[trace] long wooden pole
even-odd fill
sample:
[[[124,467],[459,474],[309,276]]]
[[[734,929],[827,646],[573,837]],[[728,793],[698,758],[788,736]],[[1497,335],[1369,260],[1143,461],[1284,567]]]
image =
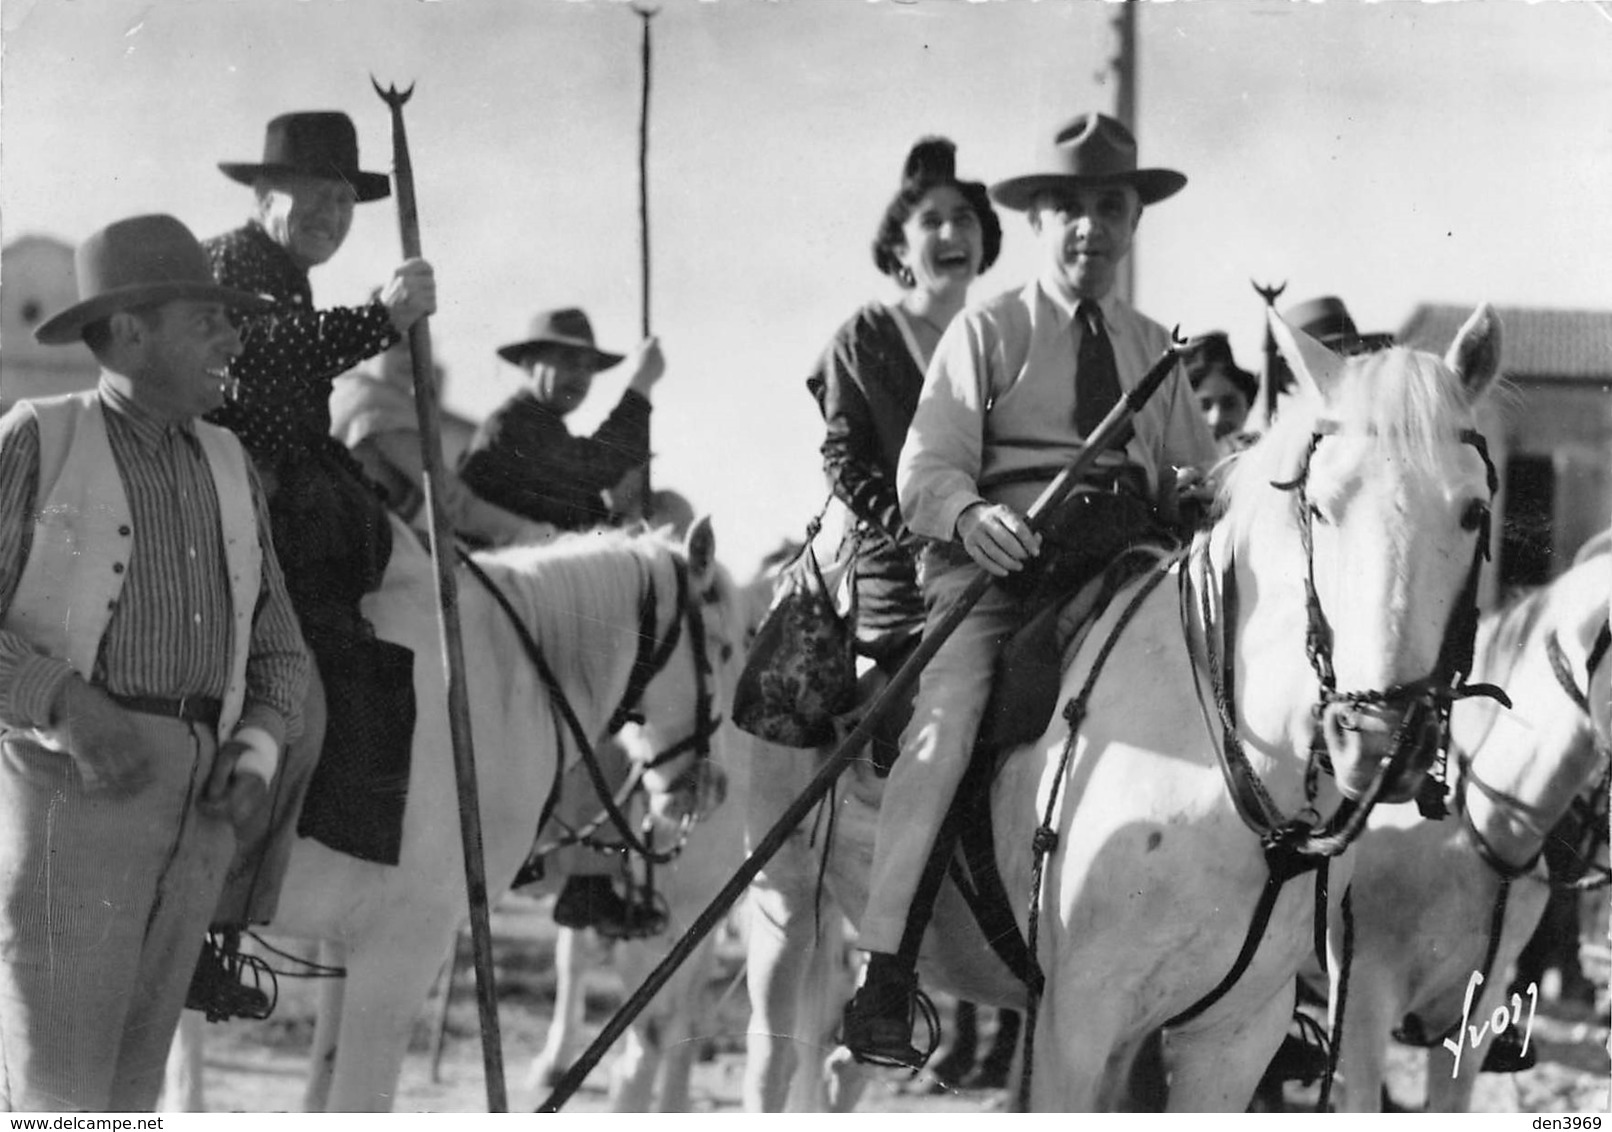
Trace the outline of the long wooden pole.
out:
[[[656,14],[656,10],[634,5],[633,10],[642,20],[641,47],[641,90],[638,159],[639,187],[641,306],[641,336],[647,338],[651,332],[651,254],[649,214],[648,159],[652,58],[651,21]]]
[[[886,715],[907,701],[923,669],[994,581],[983,569],[936,623],[926,631],[920,643],[837,750],[831,754],[808,785],[757,844],[741,866],[568,1071],[537,1111],[543,1113],[557,1113],[612,1045],[714,927],[801,822],[824,797],[845,767],[865,746]],[[1088,473],[1099,455],[1114,445],[1135,415],[1174,369],[1182,342],[1177,337],[1135,388],[1115,405],[1071,463],[1044,489],[1025,515],[1030,527],[1037,530]]]
[[[450,732],[456,773],[462,842],[489,1112],[508,1111],[497,1007],[478,792],[453,561],[453,533],[441,504],[441,447],[438,400],[428,319],[422,316],[409,328],[413,380],[425,478],[425,506],[430,519],[430,548],[438,582],[438,616],[447,686]],[[391,111],[394,179],[404,257],[413,259],[421,255],[417,207],[402,110],[414,87],[399,93],[395,86],[384,89],[371,77],[376,91]]]
[[[651,333],[651,240],[649,210],[649,169],[648,162],[652,58],[651,21],[657,11],[635,4],[632,9],[642,22],[641,37],[641,89],[638,158],[639,186],[639,228],[641,291],[641,337],[647,339]],[[652,471],[647,459],[641,474],[639,513],[644,519],[652,518],[653,504]]]

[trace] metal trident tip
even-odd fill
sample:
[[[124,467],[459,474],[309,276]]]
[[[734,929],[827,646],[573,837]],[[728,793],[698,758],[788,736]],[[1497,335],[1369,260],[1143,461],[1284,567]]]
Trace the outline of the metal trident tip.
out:
[[[1278,285],[1272,286],[1263,286],[1250,280],[1251,284],[1257,292],[1264,298],[1268,305],[1274,305],[1275,299],[1281,295],[1287,286],[1286,281]]]
[[[373,75],[371,75],[372,85],[376,92],[390,107],[400,107],[408,101],[412,94],[414,87],[413,83],[405,90],[400,93],[394,84],[386,88],[382,87]]]
[[[1190,344],[1191,339],[1184,337],[1181,333],[1179,323],[1172,328],[1171,335],[1171,344],[1172,348],[1178,351]]]

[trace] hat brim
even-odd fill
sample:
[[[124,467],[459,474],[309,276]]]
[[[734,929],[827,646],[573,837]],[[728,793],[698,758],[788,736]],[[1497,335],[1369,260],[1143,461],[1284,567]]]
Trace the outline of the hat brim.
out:
[[[1031,174],[1007,179],[990,187],[990,196],[999,206],[1018,211],[1028,211],[1039,193],[1047,190],[1115,184],[1131,184],[1137,191],[1142,204],[1149,205],[1160,202],[1180,191],[1188,181],[1185,175],[1170,169],[1142,169],[1129,173],[1090,176],[1062,173]]]
[[[265,296],[212,284],[189,282],[163,283],[135,285],[110,290],[65,309],[39,325],[34,332],[36,341],[45,345],[69,345],[81,341],[83,328],[122,310],[182,300],[217,302],[234,309],[256,312],[271,309],[274,303]]]
[[[1393,334],[1384,332],[1364,333],[1352,333],[1343,332],[1326,335],[1317,339],[1321,344],[1333,352],[1345,356],[1376,352],[1398,344]]]
[[[280,164],[221,163],[217,166],[225,175],[243,185],[252,186],[259,177],[276,174],[300,174],[314,176],[336,176],[353,186],[357,202],[369,202],[391,196],[390,178],[386,174],[357,170],[314,169]]]
[[[624,361],[624,355],[603,351],[584,342],[549,339],[530,339],[498,347],[496,352],[500,358],[514,365],[521,365],[526,359],[545,352],[564,351],[583,355],[589,358],[596,370],[608,369]]]

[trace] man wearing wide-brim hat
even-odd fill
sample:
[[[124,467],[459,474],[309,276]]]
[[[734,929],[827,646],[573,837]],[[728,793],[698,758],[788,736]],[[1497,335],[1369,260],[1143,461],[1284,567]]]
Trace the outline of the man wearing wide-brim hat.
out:
[[[1344,302],[1336,296],[1327,295],[1294,304],[1282,314],[1285,322],[1318,341],[1332,351],[1345,357],[1376,352],[1395,345],[1394,335],[1387,333],[1360,333]],[[1267,378],[1273,391],[1269,409],[1273,414],[1294,383],[1294,378],[1279,355],[1272,355],[1271,371]]]
[[[242,344],[226,313],[264,308],[263,298],[216,284],[200,244],[178,220],[157,214],[116,222],[85,240],[75,253],[79,301],[40,324],[35,336],[48,346],[85,342],[103,367],[94,391],[19,403],[0,422],[0,875],[0,1110],[151,1110],[157,1099],[170,1043],[240,829],[266,808],[283,747],[299,730],[309,663],[276,561],[262,488],[238,439],[197,419],[221,404]]]
[[[1178,368],[1140,412],[1123,444],[1099,458],[1093,477],[1100,501],[1067,526],[1071,536],[1042,556],[1042,539],[1027,526],[1024,513],[1043,488],[1080,452],[1092,430],[1169,345],[1169,333],[1113,292],[1121,263],[1129,253],[1143,208],[1174,196],[1187,181],[1180,172],[1141,166],[1133,134],[1115,118],[1094,113],[1076,117],[1049,135],[1029,173],[999,182],[990,191],[998,205],[1026,213],[1040,248],[1042,272],[1026,286],[965,310],[951,323],[937,347],[899,463],[897,484],[904,518],[912,531],[931,540],[919,567],[931,616],[944,616],[982,568],[998,579],[926,666],[880,812],[866,914],[859,925],[859,945],[871,952],[866,979],[846,1011],[841,1038],[859,1059],[915,1066],[923,1059],[910,1040],[917,989],[912,953],[900,951],[910,918],[928,918],[913,900],[944,814],[967,764],[987,698],[999,644],[1034,606],[1018,580],[1042,579],[1048,560],[1097,567],[1134,533],[1153,527],[1153,506],[1173,514],[1178,493],[1198,490],[1201,474],[1217,457],[1214,440]]]
[[[597,347],[591,322],[580,308],[540,310],[530,321],[525,336],[498,348],[498,357],[526,371],[526,383],[483,423],[467,448],[458,469],[462,483],[483,500],[530,520],[571,532],[609,524],[614,517],[608,493],[621,493],[649,462],[650,392],[664,373],[664,361],[656,338],[641,341],[629,357]],[[547,858],[546,865],[568,877],[554,903],[555,922],[569,928],[591,928],[608,937],[629,938],[653,935],[664,928],[665,915],[651,905],[626,901],[613,887],[608,859],[591,852],[572,849]],[[616,406],[591,436],[572,435],[564,418],[584,401],[598,372],[625,363],[630,373],[628,384]],[[557,819],[573,827],[587,821],[598,808],[587,792],[566,791]],[[599,747],[608,777],[624,781],[627,761],[614,743]]]
[[[588,315],[576,307],[540,311],[532,318],[525,336],[498,348],[498,357],[526,371],[526,383],[482,424],[462,457],[459,469],[464,484],[484,499],[528,519],[573,531],[607,523],[611,513],[603,494],[649,460],[650,395],[665,369],[657,339],[650,337],[634,348],[630,357],[597,348]],[[597,373],[627,361],[628,385],[614,409],[591,436],[574,436],[563,421],[587,396]]]
[[[251,191],[251,215],[245,224],[203,244],[220,284],[267,295],[274,303],[270,310],[236,315],[244,349],[235,364],[239,395],[207,418],[237,433],[264,476],[286,584],[317,665],[310,694],[307,738],[288,754],[287,774],[267,839],[251,836],[234,868],[214,926],[226,931],[225,950],[232,950],[235,929],[272,920],[297,825],[332,847],[351,852],[350,830],[398,828],[405,799],[389,785],[374,805],[349,790],[350,816],[334,838],[321,823],[325,810],[301,800],[321,751],[367,765],[363,781],[406,775],[413,722],[413,691],[406,649],[375,638],[358,607],[364,594],[378,588],[393,547],[384,496],[331,431],[329,401],[335,377],[381,352],[436,307],[434,273],[427,261],[411,258],[395,268],[371,301],[359,306],[315,309],[308,272],[332,259],[347,239],[355,206],[389,196],[389,178],[362,167],[354,122],[340,111],[295,111],[271,119],[264,132],[260,159],[219,162],[222,174]],[[214,1017],[239,1011],[258,1014],[268,1005],[252,987],[232,988],[224,976],[230,964],[209,945],[199,969],[194,1004]]]

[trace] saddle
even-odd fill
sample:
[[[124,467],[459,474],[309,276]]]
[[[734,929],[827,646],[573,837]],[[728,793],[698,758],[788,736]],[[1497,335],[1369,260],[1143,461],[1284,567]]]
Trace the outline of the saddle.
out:
[[[1175,541],[1146,501],[1120,484],[1109,489],[1081,487],[1044,525],[1041,566],[1029,578],[1017,579],[1027,618],[999,653],[992,692],[968,768],[951,803],[912,903],[901,952],[914,960],[942,883],[949,878],[962,895],[983,934],[1004,964],[1026,985],[1034,987],[1040,975],[1015,920],[1012,904],[997,870],[989,786],[1004,753],[1041,737],[1056,710],[1066,656],[1083,641],[1114,595],[1130,581],[1154,567]]]
[[[997,753],[1031,741],[1043,734],[1056,706],[1066,656],[1119,589],[1176,543],[1151,506],[1122,478],[1109,487],[1081,486],[1043,526],[1043,554],[1033,570],[997,583],[1022,598],[1027,618],[999,653],[992,689],[976,745],[976,759],[984,752]]]

